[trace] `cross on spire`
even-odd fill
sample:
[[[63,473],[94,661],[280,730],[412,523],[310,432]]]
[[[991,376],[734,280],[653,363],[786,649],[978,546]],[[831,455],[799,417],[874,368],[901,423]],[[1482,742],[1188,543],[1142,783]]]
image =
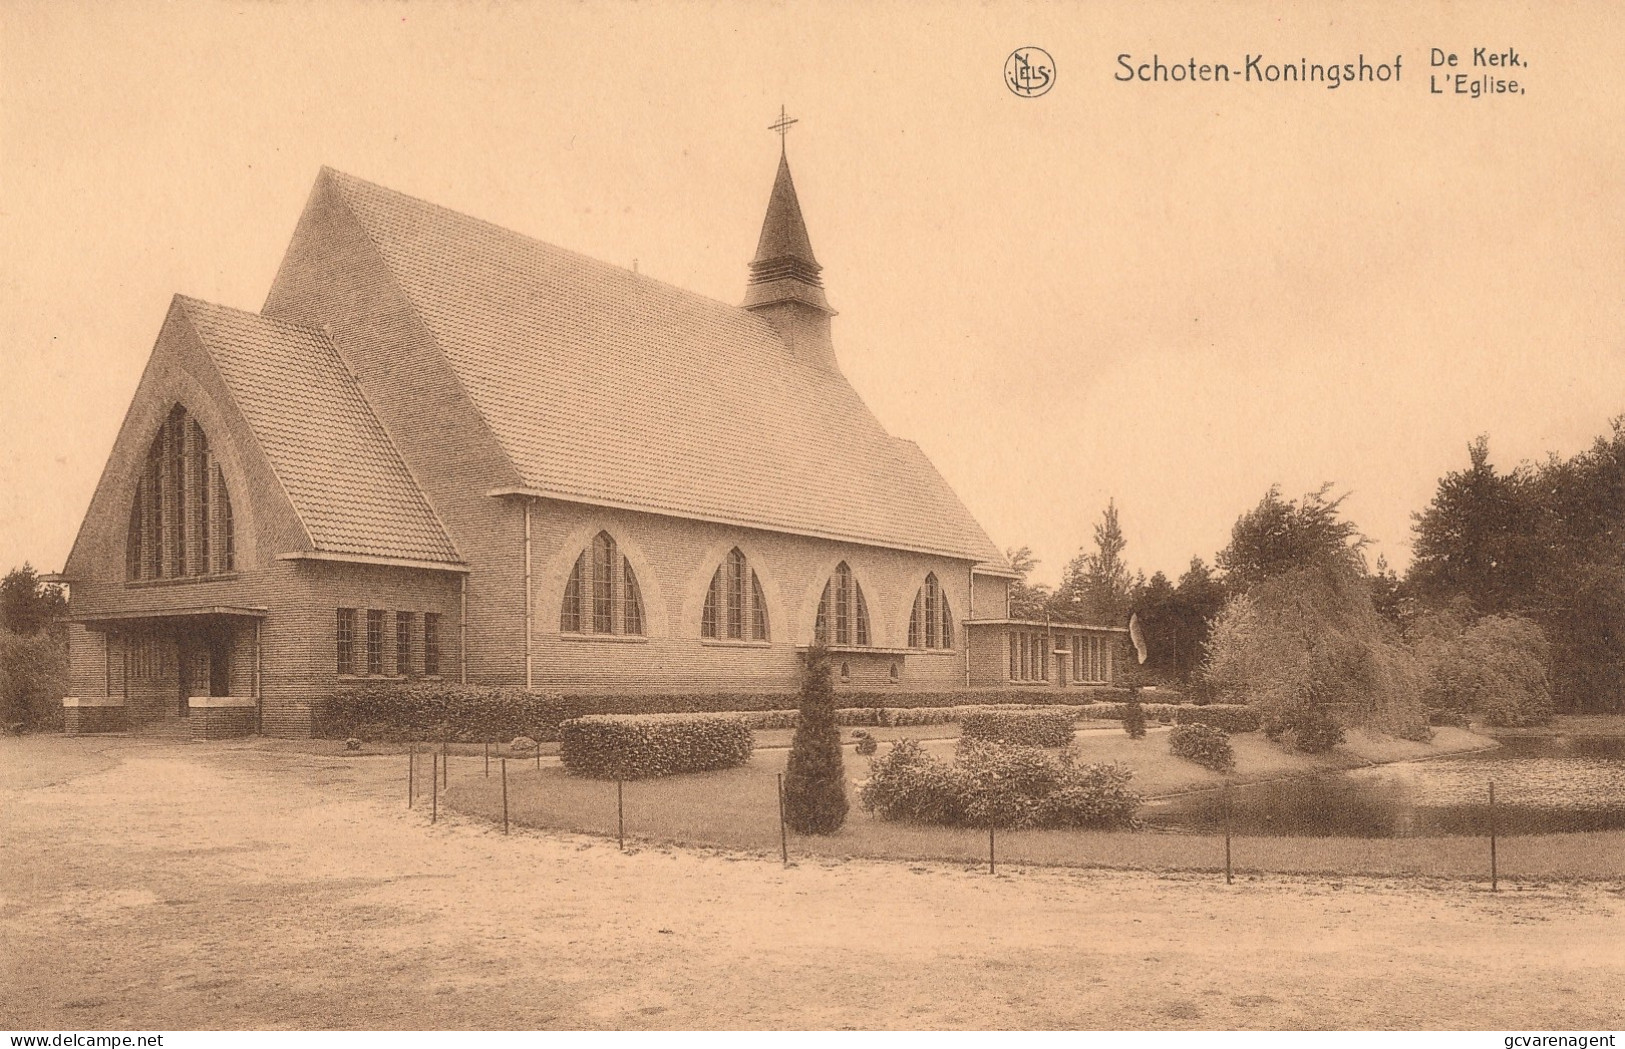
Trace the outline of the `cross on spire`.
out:
[[[785,154],[786,148],[785,141],[790,127],[799,121],[795,118],[789,118],[784,107],[781,103],[781,113],[779,119],[769,126],[769,130],[777,131],[781,138],[781,155]]]

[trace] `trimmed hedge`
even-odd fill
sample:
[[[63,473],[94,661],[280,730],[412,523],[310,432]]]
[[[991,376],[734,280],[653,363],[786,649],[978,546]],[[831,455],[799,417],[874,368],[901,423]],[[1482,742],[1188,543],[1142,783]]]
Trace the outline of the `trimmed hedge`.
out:
[[[961,734],[963,739],[978,739],[996,743],[1036,747],[1064,747],[1072,742],[1076,714],[1071,710],[1039,710],[1009,710],[977,711],[966,715],[962,720]]]
[[[783,704],[794,700],[791,693],[742,693],[618,695],[567,695],[490,686],[391,682],[338,689],[316,705],[313,732],[320,738],[392,742],[447,739],[465,742],[504,740],[521,735],[550,742],[559,739],[559,726],[567,720],[592,714],[734,713],[753,729],[795,728],[797,713]],[[911,727],[957,723],[979,711],[1068,711],[1073,718],[1120,720],[1123,704],[1091,701],[1102,695],[1126,695],[1122,690],[1101,688],[1077,695],[1029,690],[939,693],[837,692],[838,699],[874,698],[875,705],[838,708],[837,724],[844,727]],[[1248,709],[1241,707],[1141,704],[1149,719],[1166,722],[1205,711]],[[1218,723],[1231,732],[1248,730]]]
[[[1213,771],[1226,772],[1234,768],[1235,759],[1229,736],[1223,729],[1200,723],[1188,723],[1175,726],[1169,734],[1170,751],[1174,756],[1190,760]]]
[[[737,718],[720,714],[650,714],[642,715],[589,715],[565,721],[560,727],[560,757],[567,774],[600,779],[640,779],[686,772],[707,771],[740,766],[749,760],[755,743],[750,729]]]
[[[317,737],[392,742],[420,739],[478,742],[526,735],[539,740],[558,740],[558,726],[568,719],[594,714],[709,713],[748,713],[755,728],[794,728],[793,692],[569,695],[501,687],[426,682],[414,683],[384,682],[337,689],[315,705],[313,729]],[[895,691],[837,691],[838,699],[848,702],[869,700],[871,705],[854,705],[837,711],[838,723],[844,726],[913,726],[955,722],[968,710],[1033,707],[1040,698],[1048,705],[1088,710],[1094,698],[1126,694],[1120,689],[1098,688],[1085,693],[1053,696],[1032,689],[985,692],[900,693]]]
[[[1232,734],[1259,731],[1261,724],[1258,712],[1242,704],[1211,704],[1203,706],[1177,707],[1174,712],[1175,725],[1206,725]]]
[[[1111,703],[1093,703],[1080,708],[1078,716],[1085,719],[1122,721],[1127,714],[1128,702],[1113,702]],[[1151,703],[1139,703],[1142,714],[1148,721],[1171,722],[1180,706],[1175,704]]]

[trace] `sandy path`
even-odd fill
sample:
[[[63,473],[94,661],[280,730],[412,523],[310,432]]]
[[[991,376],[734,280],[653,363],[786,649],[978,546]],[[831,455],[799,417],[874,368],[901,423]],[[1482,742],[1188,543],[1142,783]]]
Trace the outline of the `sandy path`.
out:
[[[1617,989],[1625,972],[1625,899],[1615,886],[1560,887],[1492,895],[1470,886],[1353,879],[1340,883],[1271,877],[1225,886],[1208,877],[1012,869],[997,876],[940,866],[813,861],[785,871],[772,859],[674,849],[620,855],[612,843],[536,832],[512,835],[456,818],[430,828],[423,812],[406,812],[395,758],[350,759],[279,751],[260,744],[150,744],[37,739],[0,742],[0,763],[49,762],[51,777],[0,776],[0,1029],[313,1028],[1285,1027],[1618,1028]]]

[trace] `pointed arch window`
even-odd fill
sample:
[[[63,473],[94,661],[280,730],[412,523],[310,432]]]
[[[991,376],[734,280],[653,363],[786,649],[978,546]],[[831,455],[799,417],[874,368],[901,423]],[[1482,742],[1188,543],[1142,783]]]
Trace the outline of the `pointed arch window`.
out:
[[[948,601],[934,573],[928,573],[924,583],[916,595],[910,617],[908,633],[908,643],[910,648],[947,649],[954,647],[954,623]]]
[[[199,577],[232,572],[236,569],[231,503],[221,470],[203,428],[179,405],[173,408],[148,447],[127,524],[126,577],[132,581]]]
[[[836,568],[824,589],[816,613],[814,635],[817,643],[838,646],[852,646],[867,647],[871,645],[870,623],[865,599],[861,588],[847,563],[843,561]]]
[[[757,574],[741,551],[734,547],[713,574],[702,613],[701,637],[709,639],[769,641],[769,624],[764,594]]]
[[[606,532],[600,532],[578,556],[567,580],[561,605],[560,630],[564,633],[641,636],[645,633],[645,618],[640,591],[632,564],[620,552],[614,539]]]

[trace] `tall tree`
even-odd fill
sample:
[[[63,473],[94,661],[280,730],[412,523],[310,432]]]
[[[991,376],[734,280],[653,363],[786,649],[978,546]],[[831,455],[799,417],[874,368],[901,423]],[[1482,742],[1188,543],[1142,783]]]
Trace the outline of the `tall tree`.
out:
[[[30,636],[49,626],[66,611],[66,603],[61,586],[40,583],[36,569],[26,562],[22,567],[11,570],[0,583],[0,628],[18,635]]]
[[[1174,665],[1180,681],[1189,681],[1193,673],[1201,667],[1206,658],[1207,644],[1212,624],[1224,606],[1225,596],[1223,585],[1201,557],[1193,557],[1187,570],[1180,576],[1176,590],[1176,618],[1174,644]]]
[[[1217,565],[1223,572],[1228,590],[1237,595],[1275,576],[1310,567],[1333,567],[1358,576],[1365,573],[1364,547],[1370,542],[1353,523],[1341,517],[1341,506],[1347,495],[1329,499],[1330,482],[1296,501],[1282,498],[1278,485],[1271,487],[1257,506],[1241,516],[1233,527],[1230,542],[1217,556]]]
[[[1519,471],[1499,475],[1490,461],[1487,435],[1480,435],[1468,446],[1469,468],[1449,473],[1442,480],[1428,508],[1413,515],[1414,559],[1406,579],[1424,602],[1438,606],[1458,597],[1466,597],[1480,615],[1512,611],[1527,601],[1534,571],[1534,552],[1529,548],[1535,526],[1529,476]]]
[[[1510,613],[1533,619],[1550,644],[1552,695],[1558,709],[1609,712],[1625,710],[1625,416],[1611,420],[1611,434],[1597,438],[1590,448],[1566,460],[1553,455],[1541,464],[1499,474],[1489,462],[1487,438],[1479,437],[1469,447],[1469,468],[1445,475],[1429,507],[1415,515],[1416,556],[1405,582],[1428,608],[1461,607],[1463,618]]]
[[[1136,581],[1122,556],[1127,544],[1120,522],[1117,508],[1113,499],[1094,528],[1094,551],[1082,552],[1067,565],[1061,586],[1052,605],[1061,614],[1084,617],[1092,622],[1117,625],[1127,618]]]
[[[1042,618],[1052,598],[1050,587],[1040,584],[1029,583],[1030,575],[1040,563],[1033,555],[1029,546],[1005,550],[1011,568],[1021,577],[1010,585],[1010,616],[1016,619],[1035,619]]]

